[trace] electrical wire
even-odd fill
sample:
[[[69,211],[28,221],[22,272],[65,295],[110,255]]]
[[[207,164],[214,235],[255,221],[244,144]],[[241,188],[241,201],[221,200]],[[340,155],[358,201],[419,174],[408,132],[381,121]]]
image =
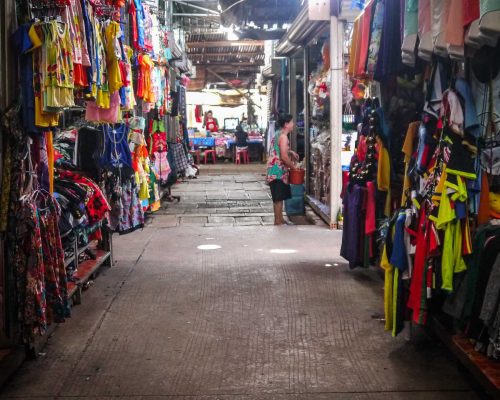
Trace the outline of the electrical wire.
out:
[[[238,4],[239,4],[247,0],[238,0],[238,1],[234,3],[228,7],[224,10],[223,10],[219,13],[222,14],[226,12]]]

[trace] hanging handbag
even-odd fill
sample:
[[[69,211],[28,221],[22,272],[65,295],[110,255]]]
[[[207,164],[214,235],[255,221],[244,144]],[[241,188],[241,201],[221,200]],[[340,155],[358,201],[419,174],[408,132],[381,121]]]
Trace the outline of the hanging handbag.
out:
[[[342,119],[342,125],[344,130],[355,130],[355,115],[353,111],[350,103],[346,103],[344,109]]]

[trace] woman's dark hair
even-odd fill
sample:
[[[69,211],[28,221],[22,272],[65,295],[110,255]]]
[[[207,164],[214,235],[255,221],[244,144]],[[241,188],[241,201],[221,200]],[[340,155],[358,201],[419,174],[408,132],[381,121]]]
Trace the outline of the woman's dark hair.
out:
[[[293,116],[289,114],[280,114],[279,118],[277,122],[277,125],[280,129],[284,127],[286,123],[288,123],[293,120]]]

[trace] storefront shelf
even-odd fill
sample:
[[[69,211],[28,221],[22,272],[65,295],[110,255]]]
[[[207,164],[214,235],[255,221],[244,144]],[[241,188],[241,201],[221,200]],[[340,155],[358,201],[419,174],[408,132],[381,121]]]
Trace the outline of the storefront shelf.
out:
[[[500,363],[493,360],[481,353],[475,351],[474,346],[468,339],[462,335],[456,335],[452,337],[452,342],[455,349],[454,353],[458,356],[462,363],[475,375],[481,374],[480,380],[484,382],[483,385],[493,394],[500,395]]]
[[[430,328],[457,358],[465,369],[466,368],[487,393],[494,398],[499,398],[500,394],[500,363],[494,361],[483,354],[475,351],[474,346],[467,337],[460,335],[451,335],[441,323],[435,317],[430,319],[429,324]]]
[[[26,352],[24,346],[11,347],[13,348],[0,349],[0,387],[14,374],[24,361],[26,358]]]
[[[78,265],[78,268],[73,275],[74,281],[68,283],[68,293],[69,297],[73,297],[75,295],[79,296],[79,290],[100,267],[102,265],[110,258],[111,252],[103,250],[97,249],[96,251],[95,249],[96,259],[89,260],[85,261]],[[74,304],[79,304],[81,299],[76,299]]]
[[[65,259],[65,267],[67,267],[75,260],[75,256],[73,256],[75,255],[71,256]]]
[[[317,213],[320,218],[324,220],[324,222],[330,226],[331,222],[331,218],[329,214],[324,211],[325,206],[322,204],[317,200],[309,195],[306,195],[306,200],[309,206]]]
[[[87,244],[83,246],[78,248],[78,255],[79,255],[86,251],[94,242],[92,241]]]

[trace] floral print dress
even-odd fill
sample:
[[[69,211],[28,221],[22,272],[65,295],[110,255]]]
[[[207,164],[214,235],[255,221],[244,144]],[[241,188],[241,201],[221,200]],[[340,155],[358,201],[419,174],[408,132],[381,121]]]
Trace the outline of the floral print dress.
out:
[[[271,141],[270,153],[268,158],[267,167],[267,178],[266,176],[267,184],[277,179],[281,179],[284,183],[288,184],[289,173],[288,169],[284,164],[281,159],[281,152],[279,146],[279,138],[281,133],[278,129],[275,136]]]

